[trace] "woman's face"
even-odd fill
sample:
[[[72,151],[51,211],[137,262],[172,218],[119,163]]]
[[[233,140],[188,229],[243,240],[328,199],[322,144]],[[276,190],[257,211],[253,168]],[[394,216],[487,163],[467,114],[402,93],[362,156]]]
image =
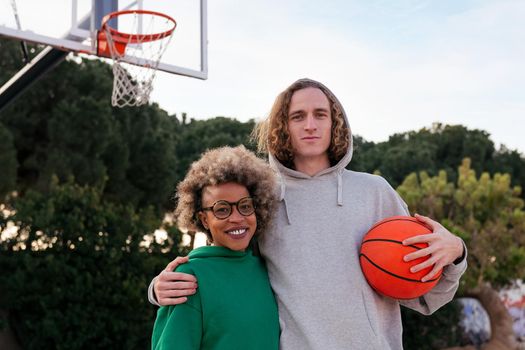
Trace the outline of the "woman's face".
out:
[[[245,186],[234,182],[230,182],[212,186],[206,186],[202,192],[202,206],[203,210],[198,213],[200,219],[204,227],[208,229],[213,239],[213,245],[225,247],[237,251],[244,251],[248,245],[255,232],[257,226],[257,222],[252,200],[250,198],[250,194]],[[231,211],[230,215],[227,214]]]

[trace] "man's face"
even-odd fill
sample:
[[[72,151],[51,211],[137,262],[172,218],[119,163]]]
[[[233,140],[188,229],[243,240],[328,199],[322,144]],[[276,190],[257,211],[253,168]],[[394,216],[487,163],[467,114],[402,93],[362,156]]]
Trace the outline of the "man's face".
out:
[[[328,156],[328,151],[331,141],[331,131],[332,121],[329,101],[327,97],[319,88],[310,87],[295,91],[291,99],[288,112],[288,127],[294,152],[294,162],[297,168],[298,163],[305,162],[319,161],[324,164],[329,163]]]

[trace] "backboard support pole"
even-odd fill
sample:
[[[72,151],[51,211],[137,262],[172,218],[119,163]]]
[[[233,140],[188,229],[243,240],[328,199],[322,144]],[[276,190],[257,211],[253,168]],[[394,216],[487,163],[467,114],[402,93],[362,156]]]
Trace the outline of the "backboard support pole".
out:
[[[67,56],[68,52],[62,51],[51,47],[47,47],[42,51],[19,71],[7,82],[0,88],[0,112],[13,101],[30,86],[40,78],[47,72],[57,66]]]
[[[201,21],[200,25],[201,33],[201,72],[203,73],[204,79],[207,79],[208,73],[208,48],[207,25],[208,21],[207,16],[207,0],[201,0],[200,6],[201,16]]]
[[[94,26],[95,30],[101,27],[103,17],[107,14],[118,11],[118,1],[94,0]],[[118,18],[113,18],[109,23],[112,28],[118,29]]]
[[[38,80],[46,73],[55,67],[66,58],[69,52],[57,49],[48,45],[44,50],[43,50],[20,70],[9,80],[4,85],[0,87],[0,112],[13,101],[29,87]],[[80,27],[88,27],[91,20],[91,16],[87,16],[80,22]],[[75,36],[70,34],[66,37],[75,38]]]

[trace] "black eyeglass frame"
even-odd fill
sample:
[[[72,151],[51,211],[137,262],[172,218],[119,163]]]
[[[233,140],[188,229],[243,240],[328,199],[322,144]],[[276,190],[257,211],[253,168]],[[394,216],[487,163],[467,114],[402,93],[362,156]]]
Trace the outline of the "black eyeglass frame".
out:
[[[233,206],[235,206],[236,207],[238,212],[243,216],[249,216],[255,213],[256,207],[255,202],[253,197],[249,196],[248,197],[244,197],[240,199],[236,202],[229,202],[225,200],[220,200],[215,202],[212,206],[200,208],[202,209],[199,210],[204,211],[211,211],[212,213],[217,219],[222,220],[226,219],[232,215],[233,211]],[[229,213],[226,217],[221,217],[217,216],[213,208],[219,203],[223,203],[228,204],[229,208]],[[238,206],[241,201],[245,200],[247,199],[251,200],[252,205],[253,209],[250,213],[243,213],[239,210],[239,206]]]

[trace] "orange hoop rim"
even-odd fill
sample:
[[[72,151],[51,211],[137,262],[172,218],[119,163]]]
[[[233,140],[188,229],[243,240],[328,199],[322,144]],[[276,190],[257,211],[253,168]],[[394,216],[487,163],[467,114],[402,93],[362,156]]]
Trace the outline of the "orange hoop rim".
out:
[[[165,38],[171,35],[175,29],[177,25],[176,21],[171,17],[163,13],[145,10],[126,10],[122,11],[117,11],[110,13],[103,17],[101,31],[108,31],[113,41],[125,43],[134,43],[150,42]],[[152,34],[133,34],[121,32],[110,26],[108,22],[112,19],[122,15],[126,15],[129,14],[137,14],[159,16],[168,19],[173,25],[173,27],[163,32]]]

